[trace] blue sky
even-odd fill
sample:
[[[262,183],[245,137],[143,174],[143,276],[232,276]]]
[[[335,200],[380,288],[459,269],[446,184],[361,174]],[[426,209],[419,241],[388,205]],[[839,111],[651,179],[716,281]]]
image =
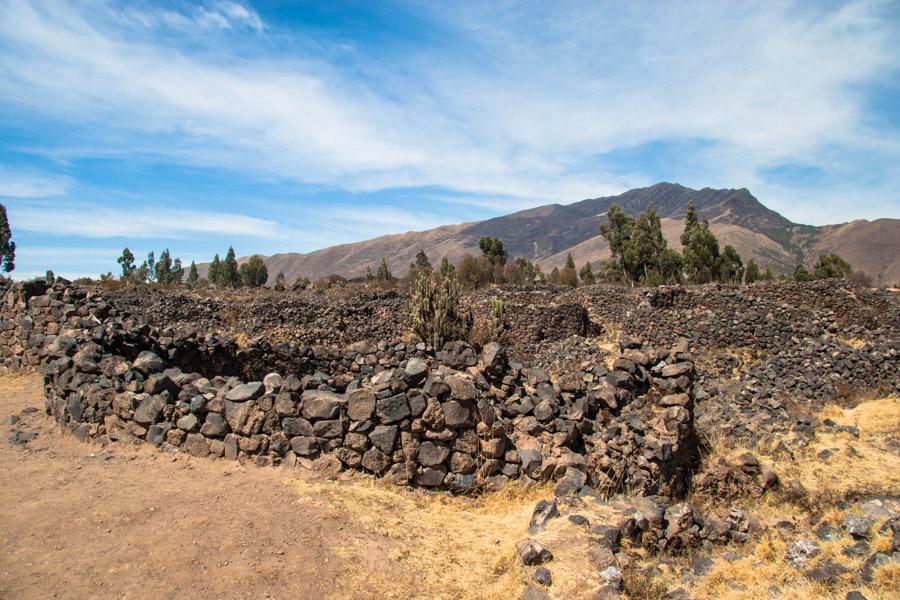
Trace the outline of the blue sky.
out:
[[[17,278],[53,271],[70,276],[117,270],[115,259],[126,244],[139,256],[168,247],[186,262],[207,260],[233,243],[239,255],[310,250],[380,235],[480,219],[550,202],[568,203],[668,180],[694,187],[747,187],[765,204],[797,222],[817,224],[900,216],[900,7],[897,1],[813,2],[346,2],[230,1],[0,0],[0,202],[6,204],[18,249]]]

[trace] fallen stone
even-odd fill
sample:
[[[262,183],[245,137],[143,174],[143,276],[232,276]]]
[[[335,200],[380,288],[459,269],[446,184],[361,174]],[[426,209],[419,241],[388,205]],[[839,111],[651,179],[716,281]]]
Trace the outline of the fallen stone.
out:
[[[523,563],[528,566],[538,565],[552,560],[553,556],[551,552],[535,540],[525,539],[516,543],[516,549]]]

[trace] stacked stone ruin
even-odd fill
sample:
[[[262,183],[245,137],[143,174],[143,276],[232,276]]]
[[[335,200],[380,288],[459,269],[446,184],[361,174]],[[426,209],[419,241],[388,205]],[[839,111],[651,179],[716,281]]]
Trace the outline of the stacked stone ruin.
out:
[[[480,354],[464,342],[450,342],[437,352],[423,345],[356,342],[351,348],[254,345],[239,347],[234,341],[185,329],[156,330],[142,320],[130,317],[98,293],[63,283],[48,286],[38,282],[5,286],[0,334],[5,370],[39,369],[43,373],[46,409],[64,429],[84,440],[146,442],[169,451],[252,461],[261,465],[297,463],[320,470],[358,469],[397,483],[464,491],[499,487],[514,479],[529,481],[555,480],[560,491],[578,492],[585,485],[679,495],[684,492],[696,457],[692,397],[693,362],[684,341],[667,350],[643,349],[638,341],[625,341],[622,355],[612,364],[586,362],[557,379],[544,369],[511,361],[500,344],[488,344]],[[275,372],[275,366],[290,366],[290,371]],[[254,380],[243,375],[269,373]]]

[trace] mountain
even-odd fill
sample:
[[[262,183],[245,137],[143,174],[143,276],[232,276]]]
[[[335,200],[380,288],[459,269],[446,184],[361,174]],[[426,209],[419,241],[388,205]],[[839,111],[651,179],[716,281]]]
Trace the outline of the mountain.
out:
[[[521,256],[539,263],[545,271],[564,264],[566,255],[571,252],[578,265],[609,258],[608,245],[598,233],[598,227],[612,204],[618,204],[627,214],[638,215],[650,202],[661,217],[664,235],[670,246],[680,250],[680,237],[688,202],[693,200],[701,219],[708,220],[721,245],[732,244],[747,262],[751,257],[764,267],[780,272],[790,272],[799,261],[812,265],[821,254],[836,252],[873,278],[875,283],[900,283],[900,219],[861,220],[843,224],[818,227],[794,223],[760,203],[747,189],[693,189],[671,183],[660,183],[650,187],[631,190],[620,195],[584,200],[569,205],[551,204],[482,221],[443,226],[431,230],[383,236],[360,242],[334,246],[306,254],[294,253],[277,254],[266,258],[271,284],[280,270],[289,282],[301,275],[314,279],[330,274],[359,278],[370,265],[374,270],[384,256],[395,275],[405,274],[417,251],[423,248],[435,265],[445,256],[457,263],[466,252],[479,254],[478,241],[483,236],[497,237],[503,241],[511,256]],[[206,265],[198,265],[203,276]]]

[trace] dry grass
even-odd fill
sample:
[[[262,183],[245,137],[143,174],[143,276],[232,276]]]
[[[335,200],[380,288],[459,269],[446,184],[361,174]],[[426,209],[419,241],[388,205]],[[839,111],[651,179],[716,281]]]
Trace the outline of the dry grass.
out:
[[[799,539],[816,539],[813,529],[821,522],[828,522],[838,528],[849,511],[840,509],[837,503],[844,499],[900,495],[900,457],[884,448],[884,440],[900,431],[900,398],[861,400],[853,409],[829,405],[818,414],[819,419],[830,418],[840,425],[852,425],[859,428],[859,439],[845,432],[818,432],[806,447],[794,447],[795,460],[777,460],[758,449],[754,452],[774,467],[784,481],[796,478],[806,489],[816,512],[813,516],[803,507],[783,501],[777,494],[743,502],[751,515],[765,526],[783,518],[794,523],[795,531],[783,538],[770,527],[756,543],[719,549],[710,557],[715,561],[710,571],[692,583],[690,593],[697,599],[728,599],[739,600],[772,597],[796,600],[843,599],[849,590],[860,590],[869,600],[900,597],[900,565],[890,564],[876,570],[873,584],[864,587],[854,579],[864,558],[849,559],[840,552],[855,542],[846,535],[832,541],[816,540],[822,552],[805,567],[810,570],[823,560],[831,560],[852,570],[831,586],[813,583],[787,564],[784,557],[788,542]],[[706,441],[709,452],[707,462],[723,458],[732,462],[747,449],[731,445],[726,438],[716,437]],[[888,550],[891,541],[885,533],[877,533],[869,541],[872,552]],[[671,587],[681,584],[677,572],[662,578]],[[740,559],[730,561],[723,558],[726,552],[739,553]],[[819,453],[827,448],[834,454],[826,459],[820,458]],[[876,533],[882,524],[877,523],[872,529]]]
[[[346,547],[347,556],[364,557],[355,571],[347,573],[349,597],[456,598],[503,599],[520,597],[522,588],[523,572],[515,551],[515,542],[524,537],[535,503],[549,494],[545,486],[528,489],[509,485],[502,491],[471,498],[399,488],[367,478],[356,477],[347,482],[294,480],[295,487],[301,499],[311,497],[324,498],[333,508],[333,518],[351,530],[382,538],[377,547]]]
[[[870,343],[866,340],[858,338],[847,338],[839,337],[838,340],[842,343],[856,350],[861,349]]]
[[[795,461],[779,464],[779,473],[783,479],[797,479],[812,495],[831,502],[845,498],[882,495],[896,495],[900,490],[900,456],[888,450],[884,445],[885,437],[900,431],[900,398],[886,398],[879,400],[864,401],[851,409],[828,405],[819,415],[820,419],[828,417],[840,425],[852,425],[859,428],[859,439],[844,432],[818,432],[808,447],[797,452]],[[819,457],[824,449],[833,453],[825,459]]]

